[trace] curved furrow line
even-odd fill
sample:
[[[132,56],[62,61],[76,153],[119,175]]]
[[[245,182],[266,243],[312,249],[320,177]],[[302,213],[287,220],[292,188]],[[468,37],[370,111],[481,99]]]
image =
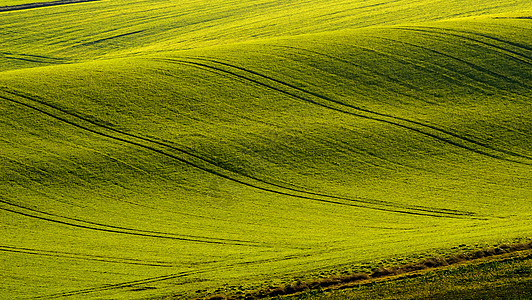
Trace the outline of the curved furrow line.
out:
[[[166,61],[192,65],[204,68],[213,69],[254,83],[310,103],[340,112],[355,116],[389,124],[413,131],[421,134],[478,154],[505,161],[527,165],[532,165],[531,163],[508,158],[471,147],[444,137],[410,126],[399,123],[396,121],[402,121],[434,130],[451,136],[457,138],[463,142],[468,142],[488,149],[497,152],[508,154],[515,157],[532,160],[532,158],[525,155],[519,154],[508,150],[500,149],[494,147],[437,127],[436,126],[420,122],[373,111],[341,102],[295,86],[256,72],[251,70],[236,66],[223,62],[219,62],[214,60],[199,58],[194,58],[198,60],[208,61],[240,70],[245,72],[290,88],[340,106],[356,110],[370,115],[350,112],[344,109],[338,108],[300,96],[254,79],[227,70],[202,63],[198,63],[185,60],[167,59],[160,59]],[[380,117],[387,117],[393,120],[384,119]]]
[[[264,181],[258,178],[253,177],[227,170],[215,165],[214,166],[223,169],[219,171],[204,166],[200,163],[191,161],[177,156],[164,150],[143,144],[142,142],[149,142],[176,151],[186,154],[187,152],[179,148],[146,138],[141,137],[99,124],[92,121],[54,107],[46,103],[21,95],[18,96],[43,105],[47,107],[66,114],[71,117],[75,117],[96,126],[99,130],[87,127],[34,106],[12,99],[0,96],[2,99],[19,104],[44,114],[50,117],[89,132],[108,138],[140,147],[163,155],[206,172],[237,183],[256,189],[281,195],[293,197],[325,203],[399,213],[443,217],[470,217],[476,214],[471,212],[415,206],[400,205],[392,202],[362,198],[355,199],[311,192],[278,185]],[[107,133],[100,131],[104,129],[124,135],[130,138],[135,138],[141,141],[133,141]],[[250,179],[259,183],[268,185],[273,187],[266,187],[260,186],[255,183],[251,183],[244,181]],[[204,163],[209,161],[196,155],[190,155],[194,158],[201,159]],[[315,196],[329,198],[334,200],[316,198]],[[235,178],[234,175],[242,176],[244,179]],[[351,203],[339,202],[338,200],[353,202]],[[303,193],[303,195],[295,194],[293,192]],[[282,190],[277,190],[273,188],[279,188]],[[18,94],[7,92],[13,95]],[[221,172],[228,172],[230,175]]]
[[[218,271],[222,269],[233,269],[237,267],[260,264],[265,263],[278,262],[310,256],[312,254],[306,253],[301,254],[287,255],[280,257],[268,258],[251,261],[244,261],[228,264],[224,266],[218,266],[192,271],[185,271],[177,273],[147,278],[119,283],[113,284],[109,284],[97,287],[90,288],[73,291],[33,297],[30,299],[46,299],[59,298],[80,295],[100,292],[108,290],[114,290],[124,288],[129,288],[140,285],[165,281],[188,276],[201,274],[213,271]],[[327,251],[313,251],[313,253],[318,255]]]
[[[352,62],[326,54],[311,50],[301,48],[284,46],[278,46],[280,47],[293,48],[302,51],[304,51],[319,55],[326,57],[332,58],[345,63],[365,70],[369,73],[373,73],[385,78],[390,81],[399,85],[403,87],[427,94],[433,96],[437,94],[428,92],[420,88],[409,83],[390,76],[383,73],[377,72],[376,70],[370,69],[361,65],[353,64]],[[358,48],[364,51],[371,52],[381,56],[386,56],[391,58],[400,62],[411,64],[411,62],[403,60],[400,60],[395,56],[382,52],[378,52],[372,49],[363,47],[358,45],[351,45]],[[394,93],[415,99],[424,102],[433,104],[437,104],[437,102],[427,100],[417,96],[399,92],[394,90]],[[383,37],[371,35],[371,37],[383,39],[387,39]],[[454,78],[450,77],[451,80],[456,81]],[[396,118],[396,117],[389,115],[385,115],[391,117]],[[477,88],[477,87],[470,85],[473,88]],[[407,45],[409,43],[403,42]],[[406,121],[411,121],[409,120],[403,119]],[[374,112],[372,112],[378,114],[380,113]],[[388,39],[394,41],[396,40]],[[417,67],[419,65],[414,65]],[[442,75],[441,73],[438,75]]]
[[[130,288],[135,286],[169,280],[208,272],[209,271],[215,270],[214,268],[201,271],[186,271],[174,274],[167,275],[154,277],[133,281],[124,282],[115,284],[109,284],[98,287],[90,288],[67,292],[58,293],[49,295],[37,296],[29,298],[27,299],[47,299],[60,298],[80,295],[101,292],[109,290],[114,290],[124,288]]]
[[[410,65],[415,69],[424,72],[429,72],[441,77],[445,81],[459,85],[463,85],[467,86],[471,89],[484,94],[488,94],[488,91],[481,87],[470,83],[466,83],[452,76],[447,73],[457,73],[452,70],[447,69],[442,66],[430,63],[431,67],[427,67],[426,62],[420,62],[414,58],[409,58],[392,53],[389,53],[358,45],[350,45],[353,47],[361,49],[363,51],[371,53],[379,56],[388,58],[397,62],[401,64]],[[440,72],[443,70],[449,72]],[[458,74],[461,76],[464,74]]]
[[[105,232],[137,236],[167,239],[194,242],[215,244],[260,247],[269,247],[269,246],[255,242],[213,238],[196,236],[174,234],[140,230],[102,224],[52,214],[42,211],[36,210],[12,203],[8,201],[0,200],[0,203],[2,203],[18,209],[18,210],[12,208],[0,207],[0,209],[9,212],[28,217],[78,228],[87,229]]]
[[[519,52],[508,49],[488,42],[458,34],[447,32],[440,32],[445,30],[441,28],[433,27],[391,27],[391,28],[399,30],[413,31],[420,32],[430,35],[440,35],[444,37],[447,36],[451,36],[456,37],[460,39],[469,41],[475,43],[484,45],[495,49],[500,50],[501,53],[510,58],[526,64],[528,65],[532,65],[531,58]]]
[[[458,30],[454,30],[446,28],[442,28],[442,30],[455,31],[455,32],[468,33],[479,36],[496,41],[502,43],[506,44],[529,51],[532,51],[532,47],[530,46],[505,40],[499,38],[476,32],[470,32]],[[530,57],[523,54],[522,55],[527,58],[532,60],[532,52]]]
[[[420,92],[424,92],[420,88],[409,83],[398,79],[388,75],[367,67],[363,65],[353,63],[353,62],[328,54],[322,53],[318,51],[297,47],[292,46],[276,45],[269,45],[272,47],[284,48],[296,50],[301,52],[305,52],[316,55],[329,58],[355,67],[363,70],[369,74],[375,74],[386,79],[387,80],[405,88],[413,90]],[[436,103],[422,98],[417,96],[404,93],[397,91],[393,91],[400,95],[418,100],[429,103]],[[427,93],[430,95],[434,95],[435,94]]]
[[[445,28],[431,27],[414,27],[417,28],[427,28],[426,32],[430,32],[435,33],[442,35],[446,34],[463,39],[471,41],[475,43],[482,44],[499,50],[503,52],[509,57],[519,60],[527,64],[532,65],[532,57],[529,56],[523,53],[512,50],[495,44],[463,35],[450,32],[458,32],[460,33],[476,35],[476,36],[489,37],[489,39],[503,43],[507,45],[515,46],[515,44],[510,42],[499,39],[492,38],[486,35],[483,35],[472,32],[454,30]],[[529,49],[521,47],[517,47],[519,48],[529,50]],[[509,54],[517,55],[513,56]]]
[[[78,253],[71,253],[45,250],[25,248],[16,247],[0,245],[0,252],[4,252],[34,255],[52,257],[70,259],[86,260],[91,261],[109,263],[113,263],[133,265],[149,266],[158,267],[176,267],[176,264],[155,261],[151,262],[147,261],[143,261],[139,259],[132,259],[112,257],[103,256],[95,255],[86,255]]]
[[[87,2],[98,1],[100,0],[55,0],[57,1],[31,3],[18,5],[8,6],[1,6],[0,8],[0,12],[11,11],[22,10],[38,8],[50,6],[64,5],[69,4],[73,4]]]
[[[387,201],[371,199],[359,197],[356,199],[343,197],[320,193],[299,189],[292,187],[288,187],[265,181],[259,178],[245,174],[239,173],[238,174],[263,183],[284,189],[319,196],[343,200],[359,202],[373,204],[377,203],[383,205],[394,207],[399,207],[409,209],[413,209],[431,212],[447,213],[472,215],[474,213],[463,211],[444,209],[436,209],[423,206],[408,205],[402,205]],[[223,73],[218,73],[224,76],[228,74],[254,83],[287,95],[310,103],[341,112],[368,119],[385,122],[390,122],[389,121],[377,119],[363,115],[355,114],[351,112],[347,112],[339,109],[327,106],[309,99],[305,98],[299,96],[272,86],[241,75],[207,65],[195,63],[187,61],[180,61],[173,59],[169,61],[176,63],[189,64],[208,68],[205,70],[211,72],[213,69]],[[194,156],[203,160],[211,164],[216,164],[216,163],[205,158],[193,154]],[[424,133],[414,128],[404,127],[406,126],[394,123],[390,123],[391,124],[399,126],[422,133]],[[168,59],[159,59],[163,61],[168,61]],[[229,171],[233,173],[238,173],[233,171]],[[433,137],[437,138],[439,137],[433,136]]]
[[[49,63],[47,62],[46,62],[30,59],[19,57],[8,57],[4,56],[3,58],[13,60],[23,61],[27,62],[38,63]]]
[[[289,87],[333,103],[339,104],[357,110],[380,116],[387,117],[397,120],[403,121],[421,126],[426,127],[471,143],[487,148],[491,150],[501,152],[513,156],[532,160],[532,157],[510,151],[503,149],[496,148],[492,146],[455,133],[438,127],[434,125],[413,120],[384,113],[382,113],[359,107],[343,103],[330,98],[298,87],[259,73],[257,72],[223,62],[216,61],[211,59],[204,59],[212,62],[224,65],[244,71]],[[197,59],[204,60],[203,58],[195,58]]]
[[[407,45],[428,51],[438,55],[446,57],[464,64],[473,69],[481,73],[485,73],[490,75],[494,78],[502,78],[507,81],[516,84],[528,87],[532,86],[528,83],[519,81],[483,67],[454,56],[420,45],[415,44],[404,41],[399,41],[394,39],[377,36],[373,37],[393,42]],[[463,76],[465,76],[470,79],[483,84],[488,85],[488,84],[484,82],[478,80],[468,75],[459,73]],[[491,84],[489,86],[497,88]],[[514,90],[510,92],[515,92]],[[446,70],[453,71],[448,69]]]
[[[502,160],[512,162],[528,165],[532,165],[530,163],[522,162],[509,159],[465,146],[424,131],[393,122],[364,115],[357,114],[329,106],[323,104],[291,93],[261,82],[226,70],[199,63],[194,63],[187,61],[181,61],[173,59],[159,59],[163,61],[169,61],[177,63],[196,65],[202,68],[205,68],[218,70],[224,74],[231,74],[236,77],[247,80],[260,85],[285,94],[295,98],[333,110],[364,118],[387,123],[420,133],[421,134],[449,143],[461,148],[475,152],[475,153]],[[301,191],[310,194],[334,198],[338,199],[351,200],[351,199],[306,191]],[[291,187],[290,190],[294,190],[299,191]],[[385,202],[381,200],[371,200],[376,201]],[[408,206],[409,209],[415,206]],[[466,212],[467,214],[471,214],[470,212]],[[395,203],[393,206],[397,206]],[[446,209],[440,209],[441,211]],[[273,185],[275,184],[267,183]]]
[[[195,238],[205,240],[212,240],[217,241],[230,242],[249,243],[254,244],[255,242],[250,241],[233,239],[215,238],[182,234],[177,234],[165,232],[145,230],[135,229],[124,227],[110,225],[74,218],[64,216],[50,213],[34,209],[10,202],[11,201],[0,200],[0,203],[2,203],[17,207],[26,210],[33,211],[33,212],[50,216],[69,220],[92,225],[98,226],[106,228],[110,228],[135,232],[168,236],[182,237],[189,238]],[[7,198],[0,196],[3,200]]]
[[[102,228],[92,227],[90,226],[77,224],[53,219],[45,217],[42,217],[22,212],[7,208],[0,207],[0,211],[1,210],[13,213],[27,217],[33,218],[41,220],[60,224],[79,228],[99,231],[111,233],[125,234],[130,235],[146,237],[151,237],[168,239],[172,239],[186,241],[206,243],[225,244],[221,242],[207,241],[200,240],[188,239],[174,237],[145,234],[138,233],[132,232],[126,232],[117,230]]]
[[[21,56],[28,57],[36,59],[45,59],[49,60],[62,62],[66,62],[70,61],[70,59],[57,57],[53,57],[40,55],[30,54],[24,53],[20,53],[8,52],[0,51],[0,55],[5,56],[3,57],[10,56]]]
[[[474,35],[486,38],[495,41],[505,44],[513,46],[517,48],[521,48],[523,50],[532,51],[532,48],[531,46],[509,41],[478,32],[467,31],[447,28],[441,27],[437,27],[421,26],[421,28],[431,28],[431,29],[444,31],[455,32]],[[524,57],[532,60],[532,52],[530,57],[522,53],[519,54]]]

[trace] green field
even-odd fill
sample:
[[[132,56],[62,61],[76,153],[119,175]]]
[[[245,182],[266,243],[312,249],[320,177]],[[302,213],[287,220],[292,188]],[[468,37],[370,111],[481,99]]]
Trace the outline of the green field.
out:
[[[26,5],[46,3],[55,2],[59,3],[72,1],[75,2],[75,1],[79,2],[84,1],[88,1],[86,0],[41,0],[37,1],[33,0],[2,0],[0,3],[0,11],[1,9],[2,8],[11,7],[15,6]],[[87,0],[90,1],[98,1],[96,0]]]
[[[309,300],[314,299],[336,300],[377,299],[410,299],[414,300],[431,299],[436,300],[459,299],[491,299],[512,300],[530,299],[532,295],[532,256],[532,252],[525,253],[494,259],[483,260],[472,264],[467,264],[446,268],[442,270],[433,270],[426,272],[419,272],[405,276],[400,276],[384,280],[357,284],[350,289],[326,291],[313,291],[290,297],[285,299]]]
[[[141,299],[174,296],[178,299],[279,284],[292,278],[368,270],[386,261],[404,261],[532,238],[532,3],[528,0],[501,1],[405,0],[318,0],[310,1],[224,0],[103,0],[91,2],[0,12],[0,268],[0,299]]]

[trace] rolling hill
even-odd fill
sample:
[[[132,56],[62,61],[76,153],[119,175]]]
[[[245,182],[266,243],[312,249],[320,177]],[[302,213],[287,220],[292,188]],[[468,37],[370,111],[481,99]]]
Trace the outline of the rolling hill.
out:
[[[530,1],[456,1],[432,0],[302,1],[103,0],[82,3],[0,12],[0,163],[1,299],[51,298],[138,299],[165,297],[188,298],[212,293],[217,289],[244,289],[281,282],[287,278],[343,271],[369,270],[379,263],[451,252],[457,245],[482,246],[532,237],[532,26]]]

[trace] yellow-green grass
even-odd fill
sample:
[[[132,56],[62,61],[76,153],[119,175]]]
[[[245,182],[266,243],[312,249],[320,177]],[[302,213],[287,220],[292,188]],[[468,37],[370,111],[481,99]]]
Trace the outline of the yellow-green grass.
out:
[[[103,0],[94,2],[2,13],[2,21],[0,25],[0,36],[3,42],[3,51],[8,51],[15,55],[39,55],[46,56],[39,62],[44,63],[57,58],[78,60],[82,58],[93,59],[95,55],[104,56],[152,51],[179,50],[244,41],[357,28],[440,20],[452,18],[494,15],[512,17],[528,17],[532,9],[530,2],[525,0],[504,1],[490,0],[480,4],[476,1],[426,1],[385,1],[369,0],[365,1],[329,0],[275,2],[262,0],[248,1],[199,1],[145,0],[141,1],[119,0]],[[17,65],[10,61],[9,69]]]
[[[329,270],[446,251],[459,244],[480,245],[531,237],[531,93],[532,35],[528,1],[487,1],[480,5],[473,1],[361,1],[295,1],[284,3],[261,1],[99,1],[88,3],[0,13],[0,39],[4,45],[0,59],[0,183],[2,284],[0,298],[52,297],[99,298],[188,297],[207,293],[225,284],[246,286]]]
[[[329,292],[317,291],[308,292],[297,296],[288,297],[284,299],[347,299],[351,300],[358,299],[495,299],[529,299],[532,295],[531,284],[532,276],[532,258],[530,251],[515,256],[513,255],[501,258],[482,260],[477,262],[439,269],[414,273],[380,281],[361,283],[349,289],[328,291]]]
[[[0,2],[0,7],[4,7],[20,5],[27,4],[38,3],[51,2],[58,1],[56,0],[42,0],[38,1],[34,0],[2,0],[2,2]]]

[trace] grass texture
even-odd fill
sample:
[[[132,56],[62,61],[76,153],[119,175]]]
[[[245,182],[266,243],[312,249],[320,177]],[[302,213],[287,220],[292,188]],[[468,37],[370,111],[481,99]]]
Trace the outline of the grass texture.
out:
[[[472,264],[467,264],[401,276],[387,280],[363,283],[348,290],[338,290],[327,292],[320,292],[306,293],[296,296],[284,298],[301,300],[306,299],[346,300],[365,299],[433,299],[437,300],[452,299],[529,299],[532,295],[531,285],[532,275],[531,256],[530,252],[496,259],[482,260]]]
[[[293,277],[375,266],[382,261],[451,252],[456,245],[474,247],[529,238],[532,232],[532,112],[530,102],[532,94],[532,6],[529,1],[388,1],[301,1],[103,0],[91,2],[0,12],[0,233],[1,299],[52,298],[99,299],[140,299],[173,296],[180,298],[201,297],[225,286],[253,287]]]

